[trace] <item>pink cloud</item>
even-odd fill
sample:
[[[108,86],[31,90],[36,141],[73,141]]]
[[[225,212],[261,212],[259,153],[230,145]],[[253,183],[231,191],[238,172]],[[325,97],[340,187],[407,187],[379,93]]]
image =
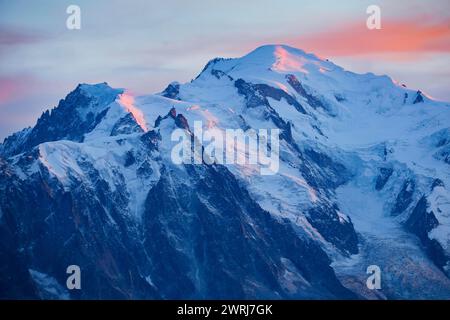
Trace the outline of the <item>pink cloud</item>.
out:
[[[23,96],[29,93],[30,87],[33,81],[30,77],[26,76],[2,77],[0,75],[0,105],[16,100],[18,97]]]
[[[312,34],[302,37],[297,37],[286,40],[293,45],[312,52],[330,56],[351,56],[378,53],[400,53],[407,58],[408,54],[415,54],[427,52],[450,52],[450,20],[442,21],[430,21],[422,17],[418,17],[415,19],[394,21],[386,19],[382,20],[382,28],[379,30],[370,30],[365,26],[365,21],[353,22],[338,26],[333,27],[328,30]]]

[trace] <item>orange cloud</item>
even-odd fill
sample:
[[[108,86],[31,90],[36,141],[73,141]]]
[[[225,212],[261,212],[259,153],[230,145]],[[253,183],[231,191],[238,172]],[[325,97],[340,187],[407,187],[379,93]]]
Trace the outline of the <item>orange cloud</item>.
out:
[[[304,37],[297,37],[288,41],[296,46],[312,52],[330,56],[345,56],[360,55],[378,53],[404,53],[443,52],[450,52],[450,19],[439,22],[428,22],[423,17],[411,20],[395,21],[382,19],[382,28],[379,30],[370,30],[365,26],[365,21],[356,23],[354,22]]]

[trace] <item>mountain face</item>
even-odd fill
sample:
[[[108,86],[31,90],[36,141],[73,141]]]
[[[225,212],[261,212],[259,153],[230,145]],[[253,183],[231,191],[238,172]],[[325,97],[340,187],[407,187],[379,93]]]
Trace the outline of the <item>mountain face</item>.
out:
[[[125,90],[111,88],[106,84],[80,85],[53,109],[42,114],[35,126],[9,136],[0,147],[0,298],[84,299],[238,298],[385,299],[450,298],[450,104],[434,101],[421,92],[399,85],[386,76],[352,73],[328,61],[287,46],[262,46],[240,59],[212,59],[194,80],[187,84],[171,83],[162,93],[134,97]],[[259,164],[175,164],[171,156],[175,143],[170,135],[181,128],[193,140],[200,139],[193,130],[195,121],[201,121],[204,128],[221,132],[227,129],[280,129],[279,169],[271,175],[260,175]],[[379,266],[381,273],[381,290],[371,290],[366,287],[366,268],[371,265]],[[68,265],[79,265],[81,272],[81,290],[69,290],[66,286]]]

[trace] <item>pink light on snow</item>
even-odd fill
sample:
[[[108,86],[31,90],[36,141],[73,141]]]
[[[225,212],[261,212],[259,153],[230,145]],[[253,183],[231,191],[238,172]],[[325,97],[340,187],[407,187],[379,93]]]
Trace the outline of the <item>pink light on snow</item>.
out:
[[[127,111],[131,113],[133,117],[136,121],[139,126],[146,132],[148,131],[144,115],[141,110],[137,108],[134,104],[134,98],[130,93],[124,92],[126,93],[121,94],[119,98],[119,102]]]
[[[437,101],[439,100],[435,98],[429,94],[425,92],[421,91],[422,92],[420,93],[426,97],[431,100]]]
[[[285,85],[280,82],[276,81],[274,82],[276,86],[282,90],[287,93],[289,93],[289,90],[286,85]]]
[[[308,73],[308,71],[304,69],[304,64],[299,57],[294,56],[290,54],[287,50],[280,46],[276,46],[275,53],[276,61],[271,68],[278,71],[287,72],[291,71],[298,72]]]
[[[193,105],[189,107],[185,110],[189,111],[198,110],[200,109],[200,106],[198,105]]]

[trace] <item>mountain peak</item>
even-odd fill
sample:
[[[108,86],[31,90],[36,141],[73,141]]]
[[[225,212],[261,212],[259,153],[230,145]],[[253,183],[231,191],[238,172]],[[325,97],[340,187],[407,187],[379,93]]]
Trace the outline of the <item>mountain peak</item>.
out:
[[[275,74],[280,74],[282,78],[287,74],[308,75],[313,77],[318,76],[320,79],[325,72],[332,70],[344,70],[326,59],[319,58],[316,54],[308,53],[303,50],[286,45],[278,44],[260,46],[244,56],[237,58],[216,58],[209,61],[196,79],[203,77],[201,76],[211,74],[219,79],[223,75],[227,75],[230,80],[241,78],[249,78],[268,79],[273,78]]]
[[[305,52],[304,50],[287,45],[281,44],[270,44],[264,45],[258,47],[243,57],[247,57],[253,59],[258,57],[273,58],[273,57],[277,58],[281,54],[286,54],[294,56],[301,57],[314,61],[324,61],[317,56],[317,55],[310,53]]]
[[[82,83],[78,84],[73,93],[83,94],[84,96],[91,97],[95,97],[98,99],[104,98],[112,96],[115,96],[124,92],[124,89],[118,88],[113,88],[109,86],[107,82],[101,82],[103,83],[90,84],[86,83]]]
[[[44,142],[59,140],[64,139],[75,141],[82,141],[85,134],[91,131],[104,117],[109,109],[109,105],[119,97],[124,91],[123,89],[113,89],[105,82],[96,84],[80,84],[63,99],[59,102],[58,106],[50,110],[46,110],[37,121],[36,125],[31,129],[24,131],[18,135],[13,135],[6,139],[0,151],[6,155],[11,155],[20,153],[27,149]]]

